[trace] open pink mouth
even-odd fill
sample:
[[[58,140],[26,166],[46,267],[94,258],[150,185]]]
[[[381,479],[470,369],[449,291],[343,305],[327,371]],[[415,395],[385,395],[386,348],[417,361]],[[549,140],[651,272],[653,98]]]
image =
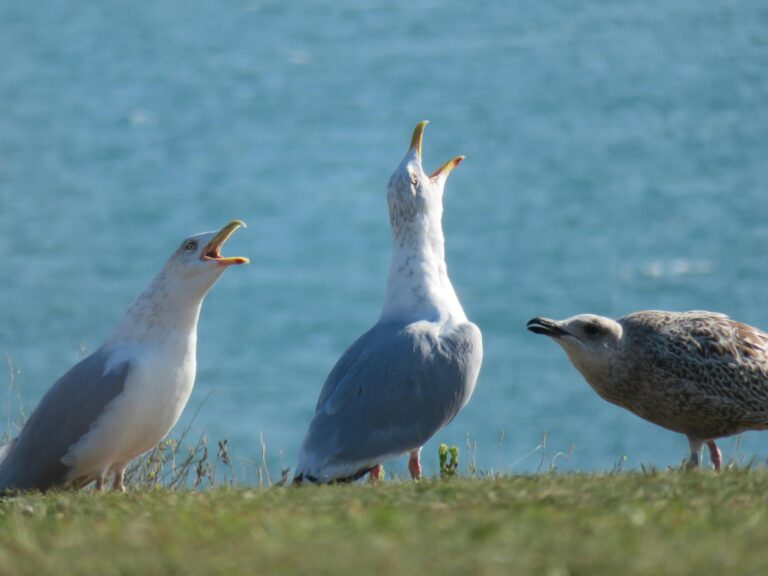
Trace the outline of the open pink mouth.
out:
[[[249,263],[248,258],[238,256],[234,257],[223,257],[221,254],[221,248],[230,236],[240,227],[246,227],[242,221],[236,220],[231,222],[221,229],[211,241],[206,245],[201,254],[200,259],[204,261],[214,261],[218,264],[224,266]]]

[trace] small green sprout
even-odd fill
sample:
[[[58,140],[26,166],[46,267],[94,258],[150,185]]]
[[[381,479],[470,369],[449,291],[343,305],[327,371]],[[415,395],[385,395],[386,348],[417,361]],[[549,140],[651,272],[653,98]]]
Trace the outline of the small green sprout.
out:
[[[449,447],[443,443],[439,447],[438,452],[439,456],[440,474],[441,478],[452,478],[457,475],[458,465],[459,448],[456,446]]]

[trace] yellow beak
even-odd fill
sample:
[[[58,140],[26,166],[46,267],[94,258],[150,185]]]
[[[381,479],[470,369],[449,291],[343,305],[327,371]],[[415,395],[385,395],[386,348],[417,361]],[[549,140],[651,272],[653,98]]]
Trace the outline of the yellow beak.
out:
[[[417,154],[420,159],[421,157],[423,135],[425,128],[430,121],[425,120],[418,123],[414,131],[412,138],[411,145],[410,149],[416,149]]]
[[[224,266],[249,263],[249,259],[244,257],[221,257],[221,248],[226,241],[237,229],[241,227],[245,228],[246,224],[239,220],[233,220],[221,229],[205,247],[201,254],[200,259],[206,261],[214,261],[218,264]]]
[[[414,130],[411,142],[411,150],[415,150],[420,161],[422,157],[422,144],[424,131],[429,121],[424,120],[424,121],[419,122]],[[430,177],[431,180],[436,180],[447,177],[453,169],[454,169],[466,158],[463,156],[457,156],[448,161],[435,171]]]
[[[462,155],[453,158],[447,162],[435,171],[430,177],[431,180],[436,180],[440,178],[446,178],[450,172],[458,166],[466,157]]]

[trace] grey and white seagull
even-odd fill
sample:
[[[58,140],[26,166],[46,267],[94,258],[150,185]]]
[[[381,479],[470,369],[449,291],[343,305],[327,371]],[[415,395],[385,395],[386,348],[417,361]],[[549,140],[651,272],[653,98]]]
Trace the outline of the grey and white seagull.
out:
[[[449,173],[464,159],[460,156],[452,159],[429,176],[422,169],[421,152],[425,121],[416,126],[408,153],[390,178],[388,189],[388,203],[394,246],[383,308],[378,323],[359,338],[343,355],[329,374],[320,394],[314,417],[302,445],[295,480],[319,483],[354,481],[370,471],[372,479],[379,478],[383,461],[408,453],[410,474],[415,480],[421,477],[420,454],[422,445],[456,416],[472,395],[482,362],[482,337],[477,326],[468,321],[448,276],[445,260],[442,220],[444,186]]]
[[[243,222],[233,221],[217,232],[199,234],[184,240],[149,285],[133,302],[107,341],[57,380],[38,405],[16,439],[3,449],[5,456],[0,465],[0,491],[82,487],[94,482],[100,490],[108,474],[114,474],[114,489],[124,490],[124,472],[131,460],[152,448],[165,437],[178,420],[191,394],[196,372],[197,322],[204,297],[228,266],[249,262],[244,257],[221,257],[221,246]]]
[[[699,466],[703,445],[707,444],[715,470],[721,470],[722,455],[714,440],[749,430],[768,429],[768,334],[756,328],[733,320],[722,314],[704,311],[677,312],[643,311],[627,315],[616,321],[604,317],[585,314],[558,321],[536,317],[527,323],[528,330],[551,337],[564,349],[572,363],[602,398],[660,426],[687,435],[690,447],[689,469]]]

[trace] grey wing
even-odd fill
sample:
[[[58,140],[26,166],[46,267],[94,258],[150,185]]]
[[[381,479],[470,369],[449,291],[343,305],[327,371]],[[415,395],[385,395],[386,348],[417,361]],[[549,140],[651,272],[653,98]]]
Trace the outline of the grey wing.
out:
[[[319,412],[323,406],[334,393],[342,382],[351,378],[367,363],[376,347],[376,342],[380,340],[381,335],[379,329],[380,325],[377,324],[357,339],[345,352],[332,369],[324,384],[315,407],[315,413]]]
[[[325,481],[352,475],[385,459],[420,447],[440,429],[451,421],[468,401],[473,391],[482,359],[482,340],[479,329],[473,324],[465,323],[439,336],[421,323],[405,327],[377,325],[349,350],[330,374],[338,380],[326,383],[323,396],[304,442],[297,474],[305,473]]]
[[[30,489],[46,490],[52,487],[64,485],[67,478],[68,467],[60,461],[71,447],[84,435],[110,402],[122,392],[131,366],[128,361],[110,364],[110,353],[101,348],[77,364],[60,378],[45,395],[31,415],[0,465],[0,491],[12,488],[21,490]]]

